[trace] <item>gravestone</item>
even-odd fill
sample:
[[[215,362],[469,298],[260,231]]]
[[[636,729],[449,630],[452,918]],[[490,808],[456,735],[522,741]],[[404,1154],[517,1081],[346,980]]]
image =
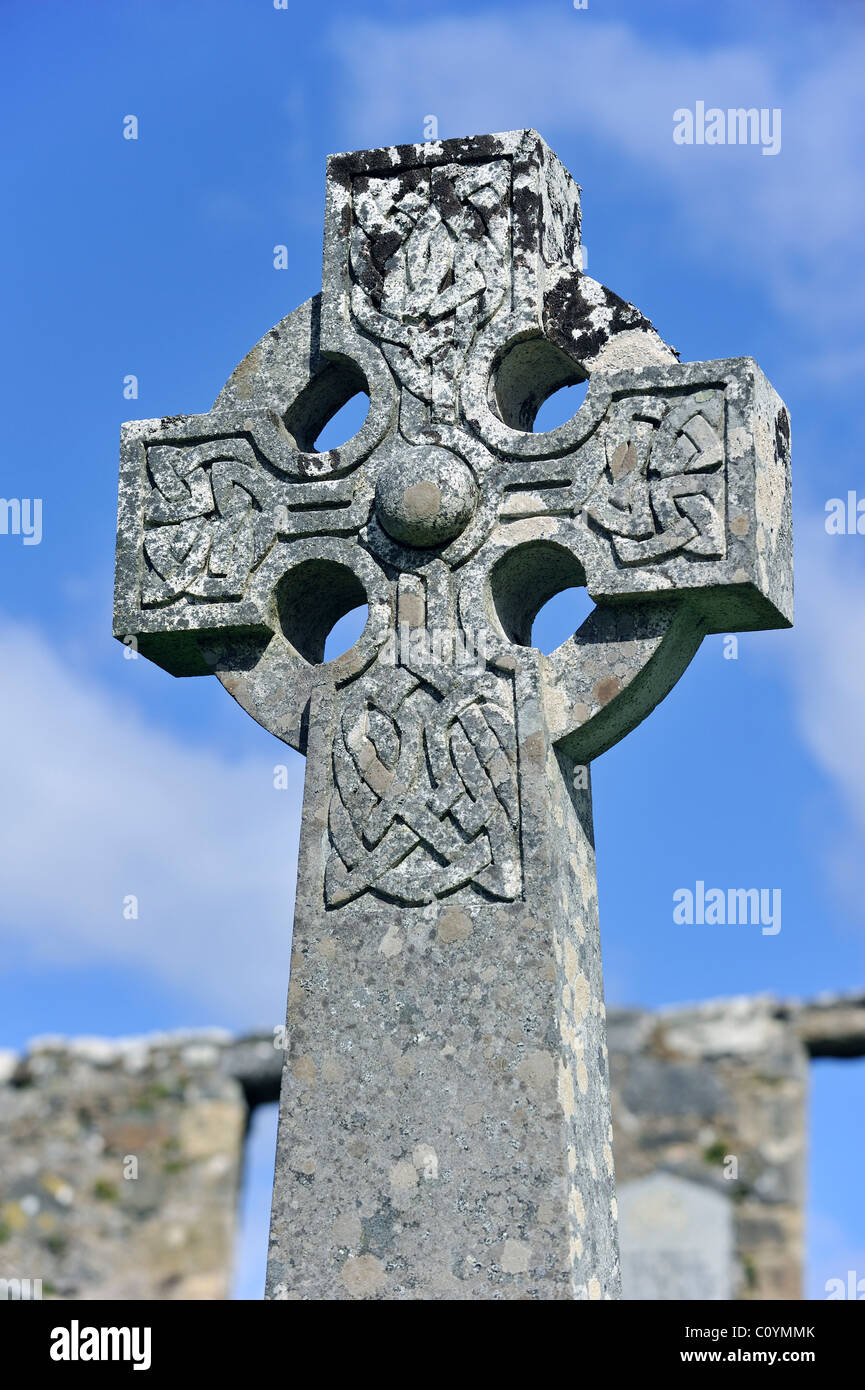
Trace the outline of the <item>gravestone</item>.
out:
[[[240,364],[208,414],[134,422],[123,429],[114,633],[175,675],[213,674],[256,720],[307,758],[267,1292],[272,1299],[616,1298],[619,1274],[589,763],[637,724],[677,681],[706,633],[789,626],[792,602],[788,412],[750,358],[682,365],[639,311],[581,272],[579,188],[535,131],[342,154],[328,160],[323,290],[269,331]],[[596,606],[572,637],[547,657],[530,645],[533,617],[554,593],[584,584]],[[364,426],[342,447],[315,452],[321,427],[360,389],[371,398]],[[539,405],[560,387],[589,379],[586,401],[569,422],[542,434],[531,430]],[[339,617],[366,601],[370,614],[360,640],[337,660],[323,661],[326,636]]]
[[[733,1297],[734,1267],[733,1212],[727,1197],[707,1187],[667,1173],[656,1173],[649,1177],[620,1185],[618,1197],[622,1254],[622,1296],[627,1300],[708,1301],[727,1300]]]

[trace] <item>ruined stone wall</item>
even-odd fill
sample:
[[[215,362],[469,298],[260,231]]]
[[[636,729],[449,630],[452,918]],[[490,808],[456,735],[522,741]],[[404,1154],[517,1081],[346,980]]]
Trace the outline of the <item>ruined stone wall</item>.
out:
[[[784,1003],[767,996],[716,1001],[657,1012],[611,1011],[608,1022],[615,1155],[625,1297],[678,1298],[798,1299],[802,1297],[809,1063],[814,1056],[849,1058],[865,1055],[865,997],[827,997],[807,1004]]]
[[[804,1045],[770,1000],[741,1000],[656,1015],[639,1013],[613,1015],[609,1040],[614,1101],[616,1171],[623,1216],[623,1249],[629,1239],[641,1247],[625,1262],[639,1291],[650,1280],[668,1283],[667,1297],[698,1297],[706,1279],[730,1297],[795,1299],[801,1297],[808,1057]],[[698,1195],[698,1188],[708,1188],[730,1206],[728,1251],[722,1212],[713,1235],[710,1208]],[[628,1205],[629,1185],[661,1172],[668,1181],[632,1189],[642,1196],[636,1212]],[[652,1230],[652,1211],[660,1202],[659,1219],[671,1208],[660,1231]],[[679,1238],[673,1243],[667,1232],[678,1220]]]
[[[42,1295],[68,1299],[220,1299],[228,1296],[247,1105],[240,1082],[222,1069],[226,1038],[197,1034],[124,1042],[50,1039],[34,1043],[24,1058],[3,1054],[0,1093],[0,1278],[42,1279]]]
[[[23,1056],[0,1052],[0,1279],[42,1279],[42,1296],[66,1299],[218,1299],[230,1296],[244,1140],[252,1107],[278,1098],[282,1056],[268,1034],[239,1040],[224,1032],[208,1031],[126,1040],[36,1040]],[[658,1012],[610,1011],[608,1020],[616,1163],[625,1297],[795,1299],[801,1297],[808,1057],[865,1055],[865,997],[789,1006],[767,997],[721,1001]]]

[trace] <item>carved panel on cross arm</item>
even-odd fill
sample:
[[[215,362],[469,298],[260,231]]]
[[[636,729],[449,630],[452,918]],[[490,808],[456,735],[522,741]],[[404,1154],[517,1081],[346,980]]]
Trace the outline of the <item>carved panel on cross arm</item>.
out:
[[[308,535],[344,534],[357,529],[363,517],[353,502],[356,493],[350,481],[339,479],[288,483],[268,472],[250,441],[239,435],[188,443],[153,443],[146,447],[147,486],[142,507],[144,565],[141,586],[142,607],[160,607],[183,598],[202,601],[231,601],[243,598],[251,575],[279,540]]]
[[[605,437],[606,467],[585,508],[587,516],[610,537],[615,556],[623,566],[637,566],[665,559],[679,552],[696,557],[720,560],[726,555],[724,413],[723,391],[707,388],[678,398],[632,396],[616,402],[611,411]]]

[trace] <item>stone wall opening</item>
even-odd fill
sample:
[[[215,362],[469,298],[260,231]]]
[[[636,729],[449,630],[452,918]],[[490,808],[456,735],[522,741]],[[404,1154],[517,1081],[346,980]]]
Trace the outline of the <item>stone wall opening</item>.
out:
[[[256,1106],[251,1112],[244,1150],[244,1157],[238,1208],[238,1221],[231,1297],[236,1300],[262,1300],[264,1293],[271,1198],[274,1175],[278,1113],[278,1101],[270,1100]]]
[[[817,1300],[865,1300],[865,1196],[861,1179],[863,1160],[861,1144],[839,1145],[833,1137],[839,1114],[865,1116],[865,1059],[816,1057],[810,1079],[806,1223],[806,1262],[805,1297]]]

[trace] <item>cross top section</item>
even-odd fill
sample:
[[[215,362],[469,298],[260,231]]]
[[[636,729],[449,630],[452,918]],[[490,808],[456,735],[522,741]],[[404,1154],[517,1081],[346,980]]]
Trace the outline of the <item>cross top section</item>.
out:
[[[788,414],[750,358],[682,365],[642,313],[581,271],[579,188],[536,131],[333,155],[328,161],[323,291],[284,319],[244,358],[208,414],[137,422],[124,427],[115,633],[176,675],[215,673],[259,723],[305,752],[314,706],[332,703],[333,779],[325,899],[335,907],[370,889],[400,902],[424,902],[470,883],[492,898],[512,899],[521,891],[516,713],[523,677],[537,682],[552,742],[586,762],[627,732],[670,689],[706,632],[789,625],[792,600]],[[547,658],[530,647],[531,622],[549,596],[585,584],[597,606],[573,637]],[[344,446],[316,453],[313,443],[327,420],[359,389],[371,398],[365,424]],[[585,402],[568,423],[539,434],[531,429],[539,407],[559,387],[589,379]],[[366,628],[353,649],[324,663],[324,639],[338,617],[364,601],[370,606]]]

